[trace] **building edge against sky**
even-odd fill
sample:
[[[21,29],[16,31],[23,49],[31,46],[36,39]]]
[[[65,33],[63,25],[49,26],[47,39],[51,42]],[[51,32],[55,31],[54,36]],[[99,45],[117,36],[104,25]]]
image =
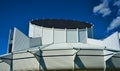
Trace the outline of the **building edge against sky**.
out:
[[[10,31],[8,47],[8,53],[0,56],[0,69],[3,71],[8,71],[33,70],[60,70],[64,69],[68,70],[83,69],[97,69],[106,70],[106,68],[108,68],[119,69],[120,67],[120,37],[118,32],[113,33],[113,34],[106,38],[101,40],[97,40],[93,38],[93,27],[92,25],[88,23],[70,20],[49,19],[48,19],[43,19],[45,20],[34,20],[29,23],[29,36],[24,35],[23,33],[16,28],[15,27],[13,32]]]

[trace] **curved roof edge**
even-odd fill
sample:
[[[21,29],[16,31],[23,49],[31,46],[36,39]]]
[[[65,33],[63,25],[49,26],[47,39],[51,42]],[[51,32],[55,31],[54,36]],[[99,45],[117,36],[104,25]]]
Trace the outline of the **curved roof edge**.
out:
[[[77,28],[82,29],[87,28],[91,28],[91,26],[94,26],[92,24],[84,22],[73,20],[57,19],[40,19],[38,20],[33,20],[29,23],[34,24],[40,26],[51,28],[55,28],[64,29],[64,28],[71,29],[76,29]]]

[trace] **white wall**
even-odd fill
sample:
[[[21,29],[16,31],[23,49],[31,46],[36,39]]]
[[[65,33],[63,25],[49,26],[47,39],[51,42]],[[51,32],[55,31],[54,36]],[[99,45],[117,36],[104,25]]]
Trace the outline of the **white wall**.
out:
[[[34,47],[42,45],[42,41],[41,37],[37,37],[35,38],[30,38],[30,47]]]
[[[1,63],[0,64],[0,71],[10,71],[10,67],[7,63],[3,62]]]
[[[29,30],[29,37],[41,37],[42,39],[42,43],[43,45],[53,43],[62,43],[66,42],[70,43],[68,42],[72,43],[70,42],[74,43],[78,42],[85,43],[87,42],[87,37],[88,37],[87,33],[87,29],[76,29],[78,28],[74,29],[65,29],[51,28],[44,27],[31,24],[30,23]]]
[[[29,23],[29,37],[33,37],[34,35],[34,29],[35,25]]]
[[[22,50],[28,48],[29,48],[29,38],[21,32],[16,28],[14,28],[13,41],[12,51],[14,51],[12,52]]]
[[[66,42],[66,31],[63,29],[54,29],[54,43],[61,43]]]
[[[87,35],[88,33],[88,38],[93,38],[93,27],[89,28],[87,28],[87,33],[88,31]]]
[[[89,44],[97,45],[104,46],[104,44],[102,40],[100,40],[88,38],[87,41],[88,45]]]
[[[29,24],[29,37],[42,37],[42,27],[40,26],[35,25],[31,24]]]
[[[34,29],[33,34],[34,37],[42,37],[42,27],[34,25]]]
[[[25,71],[32,70],[39,70],[39,63],[35,57],[34,56],[33,54],[29,53],[21,53],[17,54],[14,54],[13,57],[15,60],[13,60],[13,70],[16,71],[14,70],[18,71],[21,70]],[[34,58],[30,58],[30,57],[34,57]],[[23,58],[23,59],[22,60],[22,58]]]
[[[78,42],[78,36],[77,32],[78,34],[77,29],[67,29],[67,30],[66,34],[68,35],[66,35],[67,41],[68,42],[75,42],[73,43]]]
[[[101,69],[105,68],[104,67],[104,56],[96,56],[99,55],[103,55],[103,50],[80,50],[77,54],[76,58],[75,59],[76,63],[75,61],[75,65],[76,69],[84,68],[93,69],[91,68],[95,69],[94,68],[98,69],[96,68]],[[94,55],[95,55],[95,56],[94,57]]]
[[[78,32],[78,39],[79,37],[78,41],[80,42],[84,42],[83,43],[87,42],[87,36],[88,38],[87,34],[87,30],[85,29],[79,29]]]
[[[120,32],[119,34],[119,40],[120,38]]]
[[[114,33],[105,39],[104,38],[103,42],[107,49],[114,50],[120,50],[119,37],[118,32],[116,32]]]
[[[43,33],[42,38],[42,44],[45,45],[43,44],[48,44],[53,43],[53,30],[50,28],[43,28],[43,32],[42,35]]]

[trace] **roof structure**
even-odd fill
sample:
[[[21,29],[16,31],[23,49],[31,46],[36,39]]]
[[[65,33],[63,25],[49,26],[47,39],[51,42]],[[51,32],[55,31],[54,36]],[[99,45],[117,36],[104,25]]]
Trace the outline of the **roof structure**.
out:
[[[82,29],[88,27],[86,28],[91,28],[92,24],[91,24],[84,22],[77,21],[73,20],[69,20],[59,19],[42,19],[38,20],[35,20],[31,21],[31,23],[36,25],[46,27],[52,28],[56,28],[65,29],[63,28],[72,29],[76,29],[77,28]]]
[[[105,71],[107,67],[107,71],[109,68],[113,70],[119,69],[117,71],[120,69],[120,33],[116,32],[106,38],[102,40],[97,40],[92,38],[94,37],[90,37],[88,36],[93,36],[93,29],[91,24],[83,22],[71,20],[53,19],[42,19],[40,20],[34,20],[30,22],[29,31],[29,36],[27,36],[21,32],[21,31],[16,28],[14,28],[14,33],[10,32],[9,36],[8,47],[8,53],[0,56],[0,70],[3,71],[21,71],[19,70],[26,71],[32,70],[37,71],[45,71],[49,70],[53,71],[68,70],[80,70],[78,69],[87,70],[92,70],[90,69],[96,70]]]

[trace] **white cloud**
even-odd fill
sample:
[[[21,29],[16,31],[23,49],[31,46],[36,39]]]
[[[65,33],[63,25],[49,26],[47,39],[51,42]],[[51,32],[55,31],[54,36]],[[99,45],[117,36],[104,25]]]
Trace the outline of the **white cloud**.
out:
[[[104,17],[110,14],[111,12],[112,11],[108,8],[104,8],[100,10],[99,13],[101,13],[103,17]]]
[[[118,0],[114,2],[113,5],[115,6],[119,6],[120,8],[120,0]]]
[[[93,12],[96,14],[101,14],[102,16],[103,17],[104,17],[110,14],[111,12],[111,11],[108,5],[109,5],[109,0],[103,0],[103,2],[97,6],[96,5],[93,9]]]
[[[118,0],[114,2],[113,5],[113,6],[117,6],[118,10],[117,15],[119,15],[120,17],[120,0]]]
[[[103,17],[107,16],[111,14],[112,10],[114,10],[114,9],[110,9],[109,5],[116,7],[115,9],[118,9],[117,10],[117,12],[115,16],[117,17],[115,19],[114,17],[110,24],[107,28],[107,30],[108,32],[114,29],[119,27],[120,25],[120,0],[100,0],[103,2],[93,8],[93,13],[102,15],[102,17]],[[112,8],[112,7],[111,6],[111,8]],[[113,11],[113,13],[114,13],[114,12]]]
[[[119,16],[114,19],[113,20],[107,29],[107,31],[114,30],[112,29],[116,28],[120,26],[120,16]]]
[[[118,11],[116,15],[117,17],[113,19],[113,20],[109,26],[108,26],[107,30],[108,32],[120,26],[120,0],[114,0],[113,5],[114,6],[118,7],[117,8],[117,12]]]
[[[101,4],[93,8],[93,12],[96,13],[101,10],[104,6],[105,5]]]

